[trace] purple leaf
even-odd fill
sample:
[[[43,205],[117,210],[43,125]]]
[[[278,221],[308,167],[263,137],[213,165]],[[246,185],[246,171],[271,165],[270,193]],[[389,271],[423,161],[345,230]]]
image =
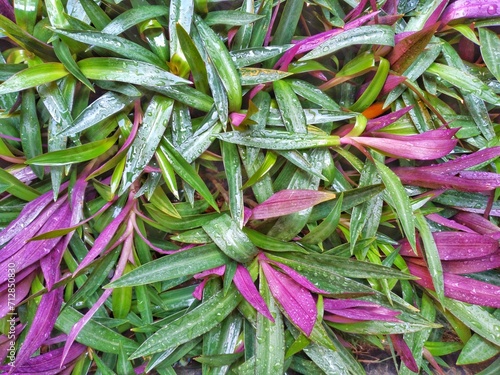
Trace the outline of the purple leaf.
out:
[[[247,301],[261,314],[273,322],[275,322],[264,300],[257,289],[247,269],[239,264],[238,265],[233,280],[235,285],[238,290]]]
[[[400,320],[394,317],[400,314],[400,312],[386,308],[375,303],[367,301],[350,299],[324,299],[324,310],[337,316],[329,316],[330,318],[325,317],[325,319],[332,321],[339,316],[342,317],[351,319],[353,321],[359,321],[374,320],[395,322],[399,322]]]
[[[361,300],[351,299],[333,299],[325,298],[323,302],[325,311],[331,312],[335,312],[341,309],[348,309],[356,307],[367,308],[377,308],[381,306],[373,302]]]
[[[196,286],[192,294],[194,298],[195,298],[201,301],[203,297],[203,291],[206,285],[206,283],[210,280],[207,278],[205,278]]]
[[[444,273],[444,293],[446,297],[473,304],[490,307],[500,308],[500,287],[484,282],[461,276],[448,273]],[[430,290],[434,290],[431,276],[426,268],[410,263],[407,264],[411,274],[420,278],[414,282]]]
[[[263,270],[271,292],[275,299],[279,302],[283,309],[284,313],[288,318],[293,323],[308,336],[311,334],[317,318],[317,311],[315,302],[310,292],[305,288],[295,282],[289,277],[275,270],[267,262],[260,262],[261,266]]]
[[[465,225],[469,228],[477,232],[478,233],[487,235],[490,234],[500,233],[500,228],[486,219],[482,216],[474,213],[464,212],[460,212],[454,216],[454,220],[460,223]]]
[[[424,28],[428,27],[437,23],[438,22],[441,15],[448,4],[449,0],[442,0],[441,2],[432,13],[427,20],[424,26]]]
[[[205,278],[209,276],[220,276],[224,275],[226,267],[227,266],[224,265],[210,269],[204,271],[194,275],[193,277],[196,279],[201,279]]]
[[[0,335],[0,363],[4,363],[4,362],[8,355],[10,355],[9,351],[11,344],[12,338],[8,338],[11,333],[10,328],[9,326],[9,333]],[[25,326],[25,324],[16,324],[13,331],[14,337],[19,337],[20,332],[21,333]],[[10,362],[11,358],[9,358]],[[0,365],[0,369],[2,368]]]
[[[22,366],[41,345],[49,336],[53,328],[59,314],[63,299],[63,288],[58,288],[47,293],[42,296],[40,303],[33,319],[31,327],[26,336],[26,337],[17,354],[16,361],[16,367]]]
[[[62,199],[52,205],[49,209],[45,211],[42,215],[44,219],[39,216],[42,212],[49,204],[53,199],[53,192],[51,191],[44,194],[25,205],[19,216],[0,232],[0,246],[12,239],[18,239],[17,235],[21,233],[26,240],[21,240],[24,242],[28,240],[32,235],[25,232],[36,233],[38,230],[47,220],[52,214],[55,209],[63,203]]]
[[[397,334],[393,334],[389,336],[396,351],[407,368],[413,372],[419,373],[419,368],[413,355],[410,349],[404,340],[403,335]]]
[[[330,200],[335,198],[335,193],[326,191],[306,190],[282,190],[270,196],[270,198],[253,208],[252,213],[252,219],[265,219],[282,216],[303,210],[311,207],[322,202]]]
[[[497,0],[458,0],[448,6],[443,13],[440,21],[443,24],[447,24],[452,21],[463,18],[485,18],[500,17],[500,6]]]
[[[15,294],[15,298],[11,302],[15,305],[19,304],[28,294],[30,290],[32,281],[35,275],[34,271],[30,271],[32,272],[22,279],[19,276],[21,275],[16,275]],[[6,316],[10,311],[9,304],[3,302],[0,306],[0,319]],[[8,282],[1,285],[6,287],[0,291],[0,301],[8,301]]]
[[[458,232],[436,232],[432,234],[438,249],[439,255],[441,260],[468,260],[494,254],[498,249],[498,241],[486,236],[474,233]],[[400,255],[410,257],[422,256],[421,251],[417,248],[417,254],[412,250],[407,240],[401,240]]]
[[[6,17],[12,21],[15,22],[15,19],[13,7],[8,0],[0,0],[0,14]]]
[[[46,282],[46,286],[49,291],[51,290],[53,286],[58,280],[60,276],[60,270],[59,266],[63,255],[69,242],[69,238],[68,240],[61,239],[47,256],[43,257],[40,261],[40,266]]]
[[[448,130],[436,129],[420,134],[408,136],[401,136],[384,133],[383,135],[379,133],[376,137],[344,137],[340,139],[342,144],[349,144],[367,146],[378,150],[392,157],[413,159],[420,160],[431,160],[445,156],[451,152],[458,141],[452,138],[457,130]]]

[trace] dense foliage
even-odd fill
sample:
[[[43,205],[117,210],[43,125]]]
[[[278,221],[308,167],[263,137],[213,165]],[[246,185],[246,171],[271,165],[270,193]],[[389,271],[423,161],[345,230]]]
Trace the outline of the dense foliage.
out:
[[[402,374],[442,372],[442,356],[456,351],[459,365],[492,361],[500,352],[500,229],[499,176],[500,6],[497,0],[309,0],[263,1],[161,0],[0,0],[0,111],[0,355],[2,372],[50,374],[127,374],[142,373],[175,374],[175,369],[195,360],[206,374],[280,374],[290,370],[304,374],[363,374],[359,353],[367,348],[381,348]],[[497,360],[481,374],[493,374],[499,365]]]

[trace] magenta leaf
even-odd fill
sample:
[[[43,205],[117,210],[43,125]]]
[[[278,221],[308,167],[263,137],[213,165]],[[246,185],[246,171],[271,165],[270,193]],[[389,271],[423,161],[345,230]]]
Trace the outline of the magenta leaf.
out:
[[[500,228],[486,219],[482,216],[474,213],[464,212],[460,212],[454,216],[454,220],[481,234],[485,234],[486,235],[491,234],[495,234],[500,233]]]
[[[283,216],[289,214],[297,212],[311,207],[322,202],[330,200],[335,198],[335,193],[326,191],[306,190],[282,190],[270,196],[270,198],[253,208],[252,213],[252,219],[265,219]]]
[[[419,369],[415,359],[410,349],[404,340],[403,335],[397,334],[392,334],[394,335],[389,335],[395,350],[398,354],[405,365],[408,369],[418,374]]]
[[[233,278],[233,282],[238,290],[247,301],[261,314],[273,322],[275,322],[264,300],[257,289],[252,279],[250,274],[246,268],[238,264],[237,267],[236,272]]]
[[[500,267],[500,253],[498,250],[496,253],[482,257],[476,258],[469,260],[461,260],[443,261],[442,263],[443,271],[455,274],[465,274],[481,272],[494,269]]]
[[[477,258],[493,254],[498,250],[498,241],[486,236],[474,233],[458,232],[453,232],[436,232],[432,234],[438,249],[439,255],[441,260],[468,260],[473,258]],[[421,251],[417,248],[417,254],[412,250],[407,240],[401,242],[400,254],[409,257],[422,256]]]
[[[299,273],[292,268],[286,265],[272,260],[267,260],[272,264],[278,267],[282,270],[289,276],[297,283],[307,289],[313,292],[320,294],[328,294],[328,292],[318,288],[304,276]],[[260,254],[258,259],[267,259],[264,254]]]
[[[426,218],[439,224],[453,229],[470,233],[476,233],[475,231],[464,225],[460,224],[453,220],[449,219],[446,218],[438,214],[428,214],[430,215],[426,215]]]
[[[22,279],[20,274],[16,274],[16,286],[14,298],[11,302],[15,305],[19,304],[29,292],[31,287],[31,283],[35,275],[33,271],[34,268],[30,268],[30,274],[23,278]],[[8,301],[8,283],[4,283],[0,289],[0,301]],[[0,306],[0,319],[6,316],[10,311],[8,303],[2,303]]]
[[[21,366],[28,361],[31,356],[42,344],[49,336],[57,319],[63,300],[63,288],[58,288],[47,293],[42,296],[40,303],[36,312],[30,329],[26,336],[26,337],[17,354],[15,363],[16,367]]]
[[[447,130],[437,129],[420,134],[407,136],[402,136],[385,133],[384,134],[378,133],[376,137],[344,137],[340,139],[341,143],[346,144],[357,144],[370,147],[380,151],[390,156],[402,158],[421,160],[431,160],[445,156],[451,152],[458,141],[452,138],[456,132],[456,129]]]
[[[460,301],[483,306],[500,308],[500,287],[495,285],[465,277],[448,273],[444,273],[444,293],[446,297],[452,298]],[[434,290],[431,277],[427,269],[423,267],[410,263],[407,264],[411,274],[420,278],[414,282],[430,290]]]
[[[408,106],[383,116],[377,117],[378,118],[368,120],[365,130],[365,133],[374,132],[383,128],[393,123],[399,119],[411,110],[414,106]],[[390,79],[391,75],[387,78]]]
[[[448,6],[443,13],[440,20],[443,24],[447,24],[452,21],[463,18],[485,18],[500,17],[500,5],[497,0],[457,0]]]
[[[288,319],[308,336],[311,334],[317,318],[317,311],[315,302],[310,292],[305,288],[295,282],[289,277],[273,269],[267,262],[260,262],[271,292],[273,296],[279,303],[282,306],[284,314],[288,317]]]

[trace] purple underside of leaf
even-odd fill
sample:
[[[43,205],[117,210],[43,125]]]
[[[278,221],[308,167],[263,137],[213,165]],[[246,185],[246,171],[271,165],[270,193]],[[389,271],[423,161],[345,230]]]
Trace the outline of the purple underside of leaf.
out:
[[[21,279],[16,276],[16,281],[15,296],[14,301],[11,302],[15,305],[19,304],[29,292],[31,287],[31,283],[36,273],[32,273]],[[9,304],[3,302],[0,306],[0,319],[6,316],[10,311]],[[8,297],[7,288],[0,292],[0,301],[7,301]],[[8,287],[8,282],[4,284]]]
[[[455,274],[467,274],[481,272],[494,269],[500,267],[500,253],[498,250],[496,253],[483,257],[477,258],[470,260],[442,261],[443,271]]]
[[[500,146],[488,148],[474,152],[475,153],[464,155],[444,163],[421,167],[420,166],[421,170],[437,172],[442,173],[450,173],[462,171],[490,160],[500,156]]]
[[[486,236],[474,233],[458,232],[453,232],[436,232],[432,234],[437,247],[439,254],[441,260],[467,260],[487,256],[497,252],[498,248],[498,241]],[[411,257],[421,256],[421,252],[417,249],[419,254],[417,256],[410,246],[407,240],[401,240],[400,255]]]
[[[403,184],[414,185],[435,189],[454,189],[459,191],[472,192],[480,192],[492,190],[500,186],[500,175],[488,172],[462,172],[456,176],[449,174],[441,173],[437,173],[427,170],[420,170],[420,167],[400,167],[393,170],[396,175],[400,178]]]
[[[383,116],[377,117],[378,118],[368,120],[365,130],[365,133],[374,132],[387,126],[393,123],[399,119],[407,113],[413,109],[413,106],[408,106],[396,111],[395,111]]]
[[[122,224],[126,217],[134,206],[135,202],[131,194],[127,202],[127,203],[120,212],[106,227],[100,234],[95,241],[93,246],[74,272],[75,274],[77,273],[87,266],[98,256],[105,250],[121,224]]]
[[[489,307],[500,308],[500,287],[484,282],[461,276],[448,273],[444,273],[444,292],[445,296],[451,298],[464,302]],[[410,263],[407,264],[411,274],[420,278],[414,281],[427,289],[434,290],[431,276],[426,268]]]
[[[257,289],[248,271],[244,266],[238,265],[234,276],[233,281],[235,285],[238,290],[242,295],[258,312],[273,322],[275,322],[264,300]]]
[[[324,319],[330,321],[337,323],[351,323],[365,321],[376,321],[397,322],[401,322],[401,320],[394,317],[395,315],[391,315],[379,312],[369,310],[365,310],[353,308],[354,309],[343,309],[329,313],[324,316]],[[398,311],[396,315],[399,313]]]
[[[408,369],[418,374],[419,369],[415,359],[409,347],[401,334],[393,334],[389,335],[395,350],[398,354],[405,365]]]
[[[407,58],[407,53],[418,43],[422,40],[429,38],[433,35],[439,25],[434,24],[421,30],[415,32],[403,33],[396,35],[395,41],[395,45],[391,52],[388,54],[387,58],[392,65],[402,58]]]
[[[474,213],[464,212],[460,212],[452,218],[456,221],[481,234],[489,234],[500,233],[500,228],[482,216]]]
[[[282,190],[270,196],[270,198],[253,208],[252,213],[252,219],[265,219],[282,216],[303,210],[325,201],[333,199],[336,195],[332,192],[312,190]]]
[[[75,343],[70,350],[62,368],[60,366],[60,360],[63,350],[62,348],[55,349],[43,354],[31,358],[22,365],[16,367],[16,371],[12,374],[34,374],[41,375],[39,374],[47,375],[58,374],[68,365],[74,361],[85,352],[87,347],[81,344]],[[0,366],[0,370],[8,371],[11,367],[6,365]]]
[[[385,153],[390,156],[395,157],[420,160],[431,160],[445,156],[452,151],[455,146],[457,141],[452,139],[427,139],[415,138],[418,136],[406,136],[405,139],[398,139],[367,137],[351,137],[350,139],[358,144],[376,149]],[[351,144],[348,137],[340,138],[341,143],[346,144]]]
[[[310,335],[316,322],[317,312],[315,301],[308,290],[295,282],[287,276],[273,269],[270,265],[265,262],[260,262],[271,292],[274,298],[278,301],[289,320],[293,323],[308,336]]]
[[[0,284],[6,281],[8,277],[7,272],[7,264],[11,263],[15,265],[14,267],[17,273],[18,272],[38,261],[50,253],[60,240],[59,238],[46,239],[48,240],[33,241],[26,244],[9,259],[0,264]],[[40,230],[44,232],[59,229],[68,226],[71,213],[68,203],[61,207],[52,215],[52,219],[47,221],[43,227]]]
[[[491,18],[500,16],[500,5],[497,0],[458,0],[448,6],[443,13],[440,20],[443,24],[447,24],[452,21],[463,18]]]
[[[13,7],[9,2],[8,0],[0,0],[0,14],[1,14],[8,18],[13,22],[15,22],[15,19]]]
[[[30,329],[16,356],[16,367],[21,366],[28,361],[31,356],[42,344],[49,336],[54,326],[56,320],[59,314],[59,311],[62,304],[63,288],[58,288],[43,295],[37,310]]]
[[[203,297],[203,291],[205,287],[207,282],[209,281],[209,278],[205,278],[196,286],[192,294],[194,298],[195,298],[201,301]]]
[[[435,9],[427,20],[424,26],[424,28],[433,25],[437,23],[441,15],[448,4],[450,0],[442,0],[441,2]]]
[[[448,219],[438,214],[428,214],[430,215],[426,215],[426,218],[439,224],[453,229],[470,233],[476,233],[475,231],[464,225],[458,223],[454,220]]]
[[[384,83],[379,95],[385,95],[392,91],[393,89],[406,80],[406,77],[402,76],[394,75],[389,75]],[[357,98],[359,98],[366,90],[371,82],[371,81],[367,82],[361,86],[357,94]],[[391,115],[395,115],[393,114],[397,112],[391,112],[390,116]],[[374,131],[376,130],[371,130]]]

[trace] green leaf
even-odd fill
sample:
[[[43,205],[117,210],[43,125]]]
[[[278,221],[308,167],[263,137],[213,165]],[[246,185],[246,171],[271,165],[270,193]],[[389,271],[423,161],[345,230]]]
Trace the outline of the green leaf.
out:
[[[157,148],[167,127],[173,108],[173,100],[160,96],[154,96],[146,109],[142,124],[138,131],[136,136],[127,152],[125,167],[123,173],[122,184],[118,193],[121,196],[139,176],[154,155]]]
[[[129,97],[109,91],[99,97],[80,113],[78,117],[67,126],[65,122],[57,135],[60,137],[70,136],[74,136],[83,131],[114,115],[122,110],[131,103],[133,102],[134,98]]]
[[[438,63],[433,63],[427,70],[428,73],[434,74],[465,92],[466,93],[473,94],[478,97],[487,102],[496,105],[500,105],[500,97],[489,87],[479,79],[479,78],[472,74],[457,68],[451,66]]]
[[[26,164],[30,164],[50,166],[60,166],[92,160],[103,154],[114,145],[118,137],[115,134],[115,136],[101,140],[61,150],[49,152],[35,157],[26,161]]]
[[[151,284],[155,282],[175,279],[184,276],[193,275],[200,272],[223,265],[228,262],[228,258],[219,250],[215,244],[210,244],[197,247],[157,259],[143,265],[135,269],[106,286],[106,288],[111,288]]]
[[[229,205],[231,216],[238,224],[241,229],[243,227],[244,213],[244,200],[242,188],[242,177],[241,164],[236,145],[224,141],[221,146],[223,162],[228,186],[229,200]]]
[[[267,152],[263,162],[257,171],[252,174],[252,175],[240,189],[245,189],[253,185],[262,179],[267,172],[272,168],[275,163],[277,159],[277,155],[272,151]]]
[[[316,59],[331,54],[343,48],[354,45],[365,44],[394,46],[394,31],[391,26],[379,25],[373,25],[369,26],[361,26],[343,32],[334,36],[323,43],[298,60],[301,61]]]
[[[375,75],[370,83],[366,89],[356,102],[349,109],[356,112],[362,112],[372,104],[375,100],[379,94],[382,89],[385,82],[388,76],[390,67],[389,61],[381,57],[380,58],[380,63]]]
[[[78,335],[76,341],[88,346],[97,351],[101,351],[105,353],[119,354],[121,346],[128,355],[138,348],[137,343],[121,334],[116,332],[92,319],[90,319],[84,326]],[[55,324],[56,328],[68,335],[71,330],[83,317],[83,315],[71,307],[65,307],[60,313]]]
[[[289,83],[292,89],[296,94],[313,103],[315,103],[328,110],[335,111],[340,111],[340,107],[332,98],[316,87],[310,83],[306,81],[295,79],[289,79],[285,82]]]
[[[306,244],[317,244],[323,241],[329,237],[336,229],[340,220],[341,209],[343,200],[343,194],[341,194],[339,198],[336,200],[335,205],[332,210],[328,215],[319,225],[314,228],[306,235],[300,240],[301,243]]]
[[[46,61],[57,61],[56,57],[51,46],[37,39],[22,29],[13,22],[4,16],[0,14],[0,32],[6,35],[22,48],[27,50]]]
[[[36,109],[35,90],[26,90],[22,95],[20,122],[20,130],[21,142],[26,159],[32,158],[43,153],[42,146],[41,129]],[[32,166],[33,171],[39,179],[43,178],[44,172],[43,168],[38,166]]]
[[[285,126],[288,131],[292,133],[307,133],[307,124],[305,115],[299,100],[295,93],[293,91],[289,84],[284,81],[275,81],[273,85],[274,90],[279,109]]]
[[[414,250],[416,246],[415,223],[412,208],[409,199],[397,175],[381,162],[374,160],[378,171],[387,190],[387,196],[390,200],[390,203],[394,208],[398,216],[399,221],[408,240]]]
[[[218,212],[220,212],[218,206],[206,185],[200,176],[193,168],[170,143],[164,136],[159,146],[177,174],[192,187],[197,190],[204,199]]]
[[[494,32],[486,28],[480,27],[478,29],[480,41],[481,42],[480,46],[481,54],[485,63],[489,70],[495,77],[500,82],[500,57],[498,53],[500,49],[500,39],[498,35]]]
[[[19,91],[34,87],[60,79],[68,75],[69,73],[61,63],[43,63],[23,70],[15,74],[6,81],[0,85],[0,95],[13,92],[19,92]]]
[[[246,263],[252,260],[258,252],[258,250],[243,231],[239,227],[237,223],[228,215],[223,214],[219,217],[203,225],[205,231],[215,243],[226,255],[240,263]]]
[[[206,66],[205,65],[200,54],[190,36],[180,24],[176,24],[176,29],[178,40],[182,51],[191,70],[193,76],[193,80],[196,88],[205,94],[210,93]]]
[[[284,46],[271,46],[265,47],[251,48],[233,51],[229,52],[232,60],[236,68],[240,68],[249,66],[257,64],[279,55],[284,52],[289,48],[289,44]]]
[[[243,231],[254,245],[265,250],[279,252],[296,252],[307,253],[307,251],[305,250],[295,242],[286,242],[264,234],[244,226]]]
[[[131,356],[130,359],[138,358],[142,356],[147,356],[185,343],[209,331],[216,326],[222,321],[234,310],[241,300],[241,296],[233,285],[225,295],[223,291],[221,291],[200,305],[183,316],[175,320],[159,330],[145,341],[142,344]]]
[[[56,39],[52,42],[54,46],[54,51],[59,59],[67,70],[69,72],[92,91],[95,91],[91,83],[80,70],[77,64],[71,55],[70,49],[68,47],[64,42],[58,39]]]
[[[497,346],[500,346],[500,320],[496,318],[481,307],[476,305],[470,305],[466,303],[444,297],[444,307],[464,324],[476,333]]]

